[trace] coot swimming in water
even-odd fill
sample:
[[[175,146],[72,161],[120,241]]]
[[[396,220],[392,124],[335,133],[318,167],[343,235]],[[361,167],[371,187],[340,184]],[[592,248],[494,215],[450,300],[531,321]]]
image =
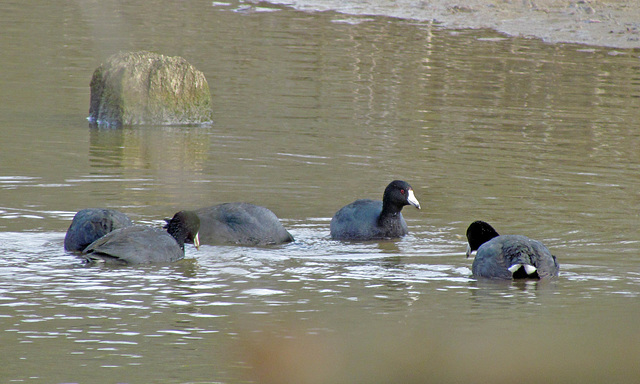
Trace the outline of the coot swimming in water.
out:
[[[200,220],[200,243],[213,245],[220,244],[259,245],[259,246],[292,242],[294,238],[283,226],[276,215],[271,211],[264,207],[242,202],[232,202],[202,208],[195,210]]]
[[[167,225],[167,230],[146,226],[137,225],[125,227],[111,232],[90,244],[83,252],[88,260],[113,264],[137,264],[163,262],[173,262],[184,258],[184,244],[186,240],[192,241],[198,249],[199,245],[198,233],[199,227],[199,218],[193,211],[182,211],[175,214]]]
[[[68,251],[76,251],[80,252],[86,248],[89,244],[116,229],[132,225],[132,221],[124,214],[116,210],[111,209],[93,208],[89,208],[78,211],[72,221],[66,233],[64,244],[64,249]]]
[[[406,181],[394,180],[385,188],[382,201],[366,199],[359,199],[337,211],[330,223],[331,238],[338,240],[366,240],[385,239],[401,237],[408,233],[408,227],[401,213],[402,208],[408,204],[420,209],[420,204],[416,198],[412,188]]]
[[[493,227],[484,221],[475,221],[468,228],[466,234],[468,240],[467,257],[469,257],[473,251],[477,251],[472,267],[474,277],[498,279],[537,278],[539,279],[557,276],[560,269],[556,259],[544,245],[540,242],[521,235],[499,235]]]

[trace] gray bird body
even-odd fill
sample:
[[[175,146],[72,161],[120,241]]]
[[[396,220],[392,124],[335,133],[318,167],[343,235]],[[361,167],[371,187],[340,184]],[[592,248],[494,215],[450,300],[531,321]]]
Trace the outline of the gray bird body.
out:
[[[509,279],[521,277],[528,277],[536,272],[538,278],[546,278],[557,276],[559,268],[556,259],[544,245],[540,242],[521,235],[501,235],[485,243],[478,249],[472,265],[472,272],[475,277],[481,277],[501,279]]]
[[[132,221],[124,214],[116,210],[111,209],[93,208],[89,208],[78,211],[74,217],[65,235],[64,246],[65,250],[80,252],[93,242],[110,232],[117,229],[133,225]]]
[[[184,257],[184,245],[186,240],[192,240],[197,248],[199,247],[199,238],[198,233],[200,222],[198,217],[193,211],[182,211],[175,214],[166,226],[167,230],[148,226],[135,225],[115,230],[95,241],[85,248],[83,252],[87,260],[112,264],[132,264],[165,263],[178,261]]]
[[[184,252],[173,237],[163,229],[146,226],[140,226],[136,225],[116,230],[109,233],[91,244],[83,251],[88,259],[111,264],[141,264],[161,262],[172,262],[180,260],[184,257]]]
[[[264,207],[242,202],[220,204],[209,207],[200,208],[195,211],[200,219],[200,240],[202,244],[211,244],[266,245],[287,243],[294,240],[292,235],[287,231],[273,212]]]

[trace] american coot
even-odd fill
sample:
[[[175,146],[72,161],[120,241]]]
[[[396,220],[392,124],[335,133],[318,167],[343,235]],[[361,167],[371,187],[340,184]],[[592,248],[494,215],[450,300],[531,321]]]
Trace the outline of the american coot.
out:
[[[538,279],[558,276],[559,266],[555,258],[541,242],[519,235],[499,235],[493,227],[484,221],[475,221],[468,228],[466,234],[468,240],[467,257],[469,257],[473,251],[477,251],[472,267],[473,276],[477,277],[499,279],[538,278]]]
[[[383,196],[383,201],[361,199],[343,207],[333,216],[330,225],[330,231],[332,239],[341,240],[367,240],[395,238],[408,234],[408,227],[401,213],[402,208],[406,205],[412,205],[420,210],[420,205],[414,194],[412,187],[406,181],[394,180],[386,187]]]
[[[68,251],[76,251],[80,252],[94,241],[114,230],[132,225],[131,220],[124,214],[116,210],[96,208],[89,208],[78,211],[72,221],[66,233],[64,244],[64,249]]]
[[[160,262],[173,262],[184,258],[184,244],[186,240],[194,241],[195,247],[199,247],[198,231],[200,223],[197,215],[191,211],[182,211],[175,214],[167,226],[167,232],[159,228],[138,225],[125,227],[111,232],[90,244],[83,252],[88,260],[113,264],[136,264]]]
[[[211,244],[268,245],[292,242],[294,238],[283,226],[276,215],[271,211],[264,207],[242,202],[232,202],[198,209],[195,211],[200,219],[200,244]]]

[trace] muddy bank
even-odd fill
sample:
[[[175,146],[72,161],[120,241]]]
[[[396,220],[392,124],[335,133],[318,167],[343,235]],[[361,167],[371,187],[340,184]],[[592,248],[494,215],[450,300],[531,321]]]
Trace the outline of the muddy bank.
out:
[[[566,42],[621,48],[640,48],[640,7],[637,0],[606,0],[602,1],[574,0],[409,0],[362,0],[357,2],[337,0],[274,0],[273,3],[286,4],[302,10],[333,10],[349,14],[368,15],[381,15],[422,20],[432,20],[450,28],[489,28],[513,36],[535,37],[551,43]]]

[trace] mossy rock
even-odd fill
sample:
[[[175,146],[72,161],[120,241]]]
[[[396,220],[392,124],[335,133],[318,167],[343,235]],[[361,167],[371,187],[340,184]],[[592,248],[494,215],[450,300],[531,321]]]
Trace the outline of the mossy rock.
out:
[[[171,57],[144,51],[139,52],[121,53],[112,56],[95,70],[91,81],[90,122],[101,125],[138,125],[142,124],[171,125],[204,124],[211,121],[211,97],[209,87],[204,74],[196,69],[184,59],[180,57]]]

